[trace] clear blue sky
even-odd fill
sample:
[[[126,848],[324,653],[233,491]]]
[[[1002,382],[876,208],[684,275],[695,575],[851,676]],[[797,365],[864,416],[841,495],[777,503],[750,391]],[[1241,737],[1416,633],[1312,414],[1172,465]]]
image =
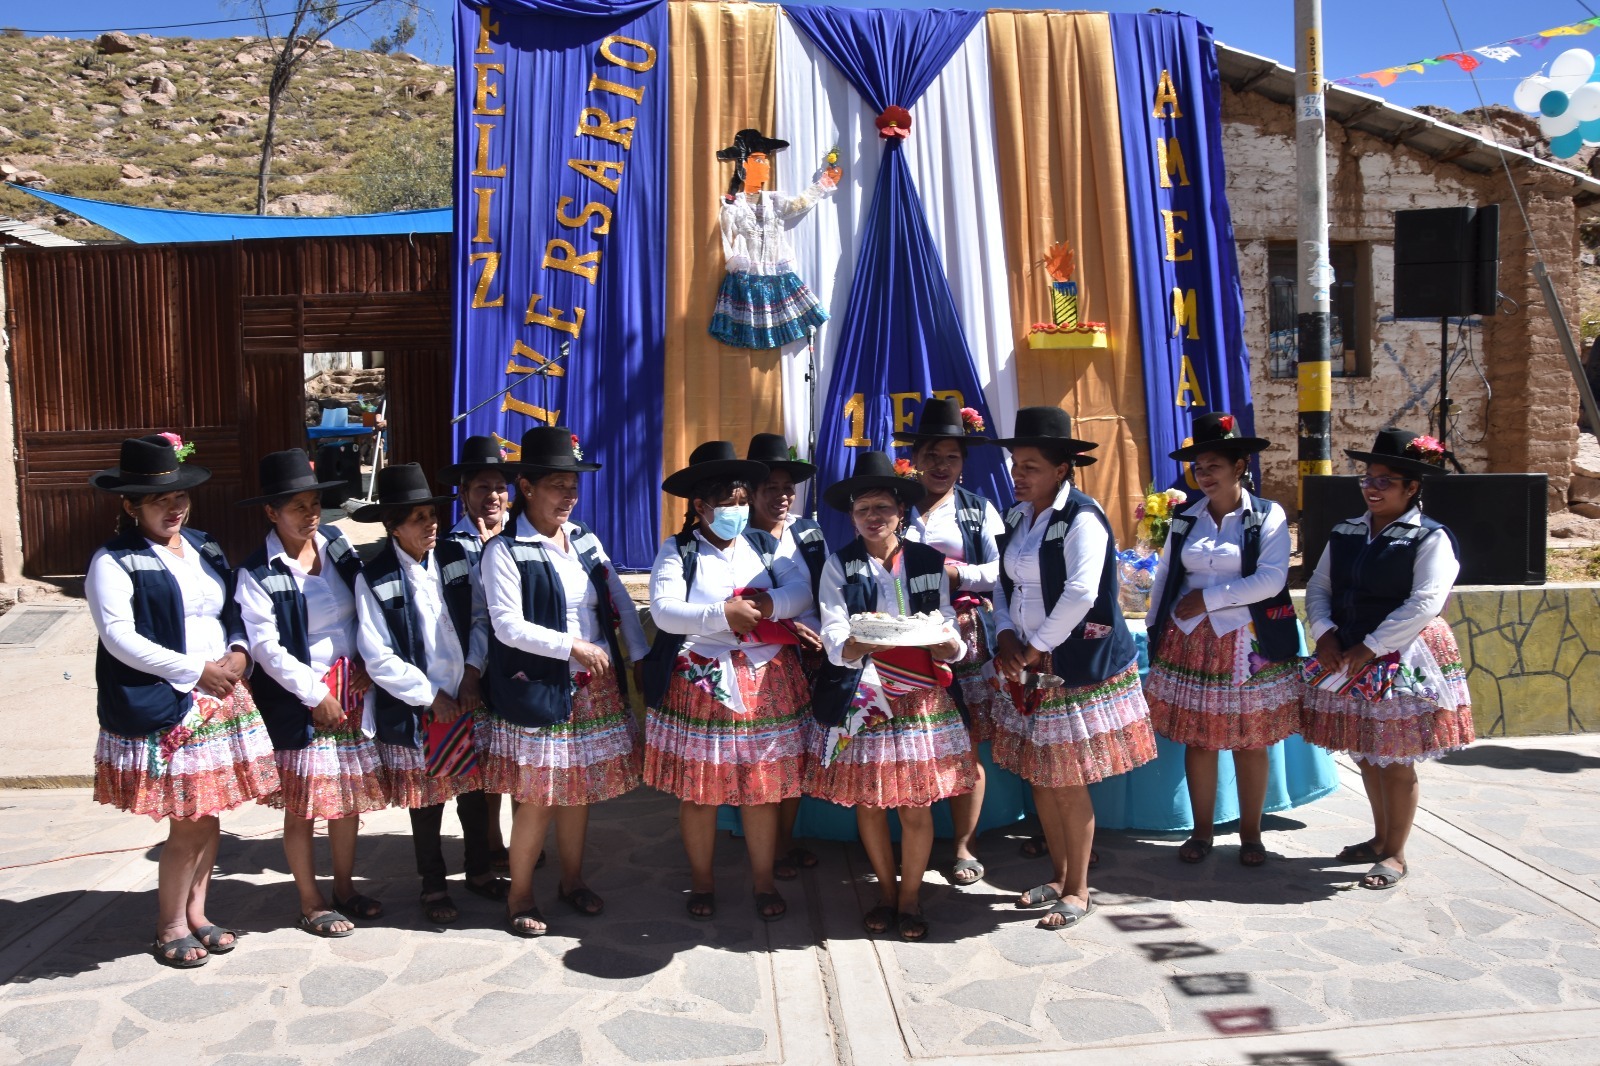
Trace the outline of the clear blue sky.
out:
[[[1456,51],[1456,40],[1440,0],[1324,0],[1327,77],[1336,78]],[[83,30],[85,35],[105,29],[239,17],[245,13],[243,6],[206,0],[78,0],[60,5],[4,3],[0,23],[40,31]],[[1293,65],[1293,0],[1167,0],[1173,9],[1184,10],[1213,25],[1219,41]],[[1585,4],[1570,0],[1451,0],[1450,6],[1467,50],[1600,14],[1600,0]],[[1452,65],[1440,65],[1421,75],[1403,74],[1390,89],[1373,90],[1396,104],[1436,103],[1462,110],[1477,104],[1468,76]],[[1544,50],[1522,49],[1523,55],[1502,64],[1487,60],[1475,73],[1486,100],[1508,102],[1518,80],[1546,64],[1568,46],[1600,52],[1599,28],[1584,37],[1555,39]],[[443,0],[424,0],[435,16],[411,49],[438,63],[448,61],[451,5]],[[946,7],[1093,7],[1095,0],[992,0],[932,0]],[[249,23],[151,31],[159,35],[226,36],[251,32]],[[1160,0],[1101,0],[1112,11],[1144,11],[1160,5]],[[857,6],[918,6],[930,0],[845,0]],[[367,37],[353,32],[336,41],[350,47],[364,47]],[[269,11],[287,7],[293,0],[267,0]]]

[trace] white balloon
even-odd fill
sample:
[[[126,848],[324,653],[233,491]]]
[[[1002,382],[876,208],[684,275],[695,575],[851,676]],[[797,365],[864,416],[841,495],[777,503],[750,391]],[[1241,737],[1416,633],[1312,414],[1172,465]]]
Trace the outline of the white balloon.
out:
[[[1589,52],[1579,47],[1564,52],[1552,62],[1549,74],[1549,80],[1553,89],[1570,93],[1586,82],[1595,71],[1595,57]]]
[[[1535,114],[1540,113],[1540,103],[1543,97],[1552,87],[1548,78],[1542,75],[1535,74],[1523,79],[1519,84],[1513,94],[1513,103],[1520,111]]]
[[[1549,116],[1541,115],[1538,120],[1541,131],[1547,139],[1555,138],[1576,129],[1579,121],[1570,107],[1566,112],[1559,116]]]
[[[1579,122],[1584,122],[1600,119],[1600,83],[1588,82],[1578,88],[1571,94],[1568,112],[1576,116]]]

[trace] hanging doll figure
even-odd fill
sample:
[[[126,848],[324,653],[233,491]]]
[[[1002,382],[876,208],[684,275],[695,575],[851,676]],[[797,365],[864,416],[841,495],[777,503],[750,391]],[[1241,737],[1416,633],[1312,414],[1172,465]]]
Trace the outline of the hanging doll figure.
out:
[[[788,142],[764,136],[759,129],[739,130],[732,145],[717,152],[718,160],[734,163],[734,173],[719,214],[726,269],[708,332],[729,346],[759,350],[775,348],[803,339],[830,318],[809,288],[796,274],[786,228],[835,190],[839,174],[836,152],[830,152],[820,179],[798,196],[790,197],[766,189],[771,177],[770,153],[788,147]]]

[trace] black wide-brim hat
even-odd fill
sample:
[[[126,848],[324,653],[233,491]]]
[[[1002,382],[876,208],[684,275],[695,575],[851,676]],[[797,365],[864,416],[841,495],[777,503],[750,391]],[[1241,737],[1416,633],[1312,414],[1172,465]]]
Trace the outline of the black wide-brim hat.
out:
[[[1443,465],[1444,457],[1441,447],[1438,465],[1416,457],[1420,452],[1413,443],[1423,439],[1422,435],[1394,427],[1379,430],[1371,451],[1345,450],[1345,454],[1354,460],[1368,464],[1379,463],[1401,473],[1426,478],[1445,476],[1448,472]]]
[[[760,153],[769,155],[776,151],[789,147],[789,142],[779,139],[766,137],[759,128],[747,128],[736,132],[732,145],[717,151],[717,159],[726,162],[743,162],[750,154]]]
[[[1194,420],[1191,432],[1191,443],[1169,453],[1170,458],[1187,463],[1207,452],[1237,453],[1241,455],[1257,453],[1271,447],[1271,442],[1264,438],[1242,436],[1239,431],[1237,418],[1228,412],[1211,412]]]
[[[458,462],[444,468],[438,472],[438,481],[448,485],[459,485],[481,469],[499,468],[507,465],[499,444],[493,436],[469,436],[463,444]]]
[[[896,434],[895,444],[915,446],[925,442],[953,439],[970,445],[989,443],[990,438],[967,432],[959,404],[952,398],[932,398],[923,405],[915,432]]]
[[[586,473],[601,470],[601,464],[579,459],[575,450],[575,436],[568,426],[534,426],[521,437],[519,460],[506,464],[510,476],[522,476],[534,478],[551,473]]]
[[[782,470],[787,471],[794,482],[801,483],[813,477],[817,469],[815,465],[792,457],[786,440],[781,434],[757,433],[751,438],[747,451],[746,460],[758,462],[770,470]]]
[[[293,448],[268,454],[259,459],[258,471],[260,495],[237,501],[236,506],[243,507],[278,503],[306,491],[321,491],[344,487],[347,482],[340,480],[318,481],[308,454],[301,448]]]
[[[1064,449],[1071,453],[1072,462],[1078,466],[1086,466],[1098,461],[1094,457],[1083,454],[1098,447],[1097,443],[1072,437],[1072,421],[1068,413],[1055,406],[1032,406],[1018,409],[1014,425],[1013,436],[992,440],[993,444],[1006,448],[1051,446]]]
[[[433,505],[441,508],[453,502],[455,497],[435,495],[422,468],[416,462],[385,467],[377,473],[376,502],[360,507],[350,513],[352,520],[365,523],[379,520],[385,512],[427,505]]]
[[[689,465],[667,477],[661,485],[664,492],[682,498],[689,498],[695,487],[706,480],[743,480],[753,486],[765,479],[768,469],[765,463],[738,458],[731,441],[706,441],[694,449],[690,456]]]
[[[161,494],[191,489],[209,480],[211,472],[199,464],[181,462],[172,443],[159,434],[126,439],[122,442],[118,465],[98,472],[89,478],[89,484],[98,489],[126,496]]]
[[[885,452],[867,451],[858,457],[853,475],[830,486],[823,493],[824,501],[838,511],[849,513],[855,497],[873,491],[889,491],[906,507],[914,507],[923,501],[927,491],[918,479],[896,475],[893,460]]]

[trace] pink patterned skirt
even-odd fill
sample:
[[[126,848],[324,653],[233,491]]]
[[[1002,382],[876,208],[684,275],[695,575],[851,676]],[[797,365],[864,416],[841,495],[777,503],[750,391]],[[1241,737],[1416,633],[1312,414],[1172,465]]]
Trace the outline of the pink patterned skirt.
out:
[[[278,750],[275,754],[282,788],[264,802],[302,819],[338,820],[389,807],[388,779],[375,741],[346,721],[329,730],[317,728],[306,747],[295,750]]]
[[[271,742],[247,685],[239,682],[228,697],[220,700],[196,691],[193,704],[181,722],[167,731],[132,738],[100,730],[95,753],[94,801],[158,820],[169,818],[190,820],[213,816],[274,793],[280,785]]]
[[[992,659],[992,651],[985,640],[983,627],[979,624],[980,612],[990,610],[985,600],[981,606],[958,608],[956,619],[959,633],[966,646],[974,650],[958,662],[951,664],[955,685],[959,686],[969,721],[973,745],[993,740],[995,731],[993,703],[996,693],[992,678],[985,675]]]
[[[558,807],[584,806],[620,796],[639,786],[642,760],[638,723],[621,696],[613,675],[580,687],[573,696],[570,720],[542,727],[524,727],[507,721],[486,710],[479,714],[476,734],[484,790],[508,795],[519,802]]]
[[[894,716],[876,723],[854,736],[841,754],[826,768],[822,764],[828,730],[818,728],[811,739],[805,774],[805,794],[840,805],[885,808],[925,807],[940,800],[969,792],[976,786],[976,765],[971,738],[947,690],[927,687],[889,701]]]
[[[1040,689],[1029,696],[1037,708],[1030,714],[1021,713],[1003,688],[995,700],[997,730],[992,750],[995,763],[1039,787],[1062,787],[1088,785],[1129,771],[1157,757],[1156,744],[1139,678],[1136,662],[1096,685]]]
[[[1363,761],[1381,766],[1434,758],[1474,742],[1475,732],[1465,671],[1453,632],[1445,620],[1435,617],[1400,655],[1401,671],[1392,698],[1373,701],[1357,695],[1342,695],[1312,686],[1304,686],[1301,733],[1306,741],[1331,750],[1345,751]]]
[[[458,776],[429,776],[426,771],[426,754],[423,746],[395,745],[377,741],[375,745],[385,774],[391,805],[402,808],[415,809],[439,805],[460,794],[479,790],[482,786],[479,769]]]
[[[705,685],[692,683],[681,669],[673,674],[661,707],[647,711],[644,783],[688,802],[742,806],[774,803],[801,795],[803,746],[802,725],[809,703],[809,691],[797,653],[787,645],[766,664],[754,668],[741,650],[732,652],[733,678],[745,709],[740,712],[715,698]]]
[[[1254,644],[1251,625],[1218,637],[1208,618],[1190,634],[1184,634],[1173,621],[1168,621],[1144,683],[1153,729],[1159,734],[1187,746],[1217,751],[1267,748],[1299,730],[1302,690],[1299,659],[1269,663],[1251,654]],[[1250,658],[1240,663],[1241,653]]]

